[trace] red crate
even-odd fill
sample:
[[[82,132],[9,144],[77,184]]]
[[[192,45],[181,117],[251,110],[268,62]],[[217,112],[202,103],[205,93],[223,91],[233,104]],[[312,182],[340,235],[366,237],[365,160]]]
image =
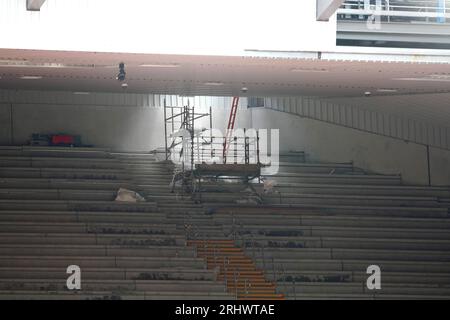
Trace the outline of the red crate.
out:
[[[75,144],[75,137],[71,135],[53,135],[51,138],[51,143],[54,145],[59,145],[63,144],[66,145],[70,145]]]

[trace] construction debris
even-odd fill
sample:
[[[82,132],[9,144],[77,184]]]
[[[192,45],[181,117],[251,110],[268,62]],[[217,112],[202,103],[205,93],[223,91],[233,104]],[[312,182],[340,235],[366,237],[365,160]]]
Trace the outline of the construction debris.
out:
[[[134,203],[139,202],[145,202],[145,198],[141,196],[141,195],[134,191],[123,188],[119,188],[115,201],[124,202],[130,202]]]

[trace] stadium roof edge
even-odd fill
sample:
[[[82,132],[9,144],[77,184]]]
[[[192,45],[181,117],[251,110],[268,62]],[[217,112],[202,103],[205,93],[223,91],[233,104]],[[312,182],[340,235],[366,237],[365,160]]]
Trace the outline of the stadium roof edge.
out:
[[[450,50],[413,49],[382,48],[352,47],[347,47],[343,48],[339,48],[339,51],[285,51],[269,50],[249,49],[245,50],[245,57],[282,59],[304,59],[319,60],[342,61],[361,61],[374,62],[427,63],[439,63],[450,64]]]

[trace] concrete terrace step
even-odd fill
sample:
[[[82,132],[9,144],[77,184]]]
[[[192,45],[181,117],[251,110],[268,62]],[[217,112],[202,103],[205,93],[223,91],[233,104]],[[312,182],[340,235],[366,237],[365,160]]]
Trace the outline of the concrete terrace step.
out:
[[[293,198],[297,198],[301,201],[306,200],[303,198],[326,199],[340,199],[353,200],[361,202],[365,200],[392,201],[416,202],[417,202],[419,206],[422,202],[424,206],[425,205],[438,201],[440,199],[438,197],[430,196],[407,196],[385,195],[380,196],[378,195],[345,195],[323,194],[314,194],[296,193],[292,192],[288,192],[276,194],[268,194],[264,197],[272,197]]]
[[[61,256],[57,255],[47,256],[43,255],[25,256],[14,255],[10,256],[0,256],[0,268],[67,268],[67,266],[74,264],[80,266],[80,268],[142,268],[174,268],[182,266],[194,269],[206,269],[203,259],[191,257],[191,258],[184,257],[161,256],[141,257],[125,256],[127,257],[113,256]]]
[[[450,240],[408,239],[378,238],[344,237],[286,237],[260,236],[242,240],[237,238],[237,243],[240,245],[245,242],[246,247],[254,246],[258,247],[265,246],[263,247],[300,248],[342,248],[365,249],[385,249],[408,250],[450,250]]]
[[[357,215],[353,216],[343,215],[331,215],[324,212],[315,212],[306,210],[302,212],[288,214],[282,213],[241,213],[233,211],[232,213],[214,213],[213,216],[215,221],[222,224],[233,224],[233,219],[237,229],[241,225],[254,225],[264,228],[268,225],[281,227],[286,226],[337,226],[359,227],[394,228],[427,228],[450,229],[450,218],[427,218],[379,216],[371,216]]]
[[[392,196],[352,195],[314,194],[290,193],[274,193],[270,194],[263,194],[262,199],[265,204],[328,204],[357,205],[388,206],[426,206],[430,207],[437,206],[445,206],[445,203],[440,203],[438,197],[418,197],[396,196]],[[240,193],[203,192],[201,195],[202,200],[206,202],[224,202],[228,201],[231,202],[235,199],[251,197],[251,193],[247,192],[247,193],[241,191]]]
[[[0,156],[0,167],[20,167],[24,168],[28,167],[37,168],[69,168],[76,169],[74,168],[107,169],[122,169],[125,167],[120,162],[114,159],[106,158],[88,158],[90,159],[71,157],[30,157],[20,156],[16,157]]]
[[[313,226],[290,226],[266,227],[259,225],[247,226],[223,225],[224,232],[231,232],[236,231],[239,237],[266,236],[290,237],[294,236],[329,237],[350,237],[373,238],[410,239],[443,239],[450,240],[450,229],[428,229],[424,228],[418,229],[396,228],[382,228],[384,229],[366,227],[364,228],[351,227]]]
[[[378,265],[383,272],[402,272],[406,273],[410,272],[417,273],[441,273],[450,274],[450,262],[410,261],[358,260],[322,259],[261,259],[257,258],[255,262],[258,267],[266,270],[276,275],[284,275],[294,274],[300,271],[327,271],[331,272],[338,271],[358,271],[362,272],[366,271],[368,266],[373,265]]]
[[[131,180],[115,180],[93,179],[60,179],[56,178],[52,179],[40,178],[0,178],[0,188],[3,189],[64,189],[87,190],[85,189],[94,190],[113,190],[117,191],[120,187],[135,190],[136,187]]]
[[[27,222],[40,223],[44,222],[63,223],[72,222],[95,223],[122,223],[126,224],[135,223],[149,224],[156,223],[166,223],[173,224],[172,220],[167,220],[165,214],[157,212],[139,212],[125,211],[121,212],[87,211],[68,211],[48,210],[44,211],[43,210],[0,210],[0,222],[11,222],[15,223],[20,222]]]
[[[424,196],[443,197],[450,196],[450,188],[446,187],[411,186],[403,185],[399,186],[393,185],[362,185],[340,184],[331,184],[295,183],[280,183],[275,186],[275,189],[282,193],[289,192],[294,193],[317,194],[333,194],[364,195],[362,194],[371,195],[375,195],[382,196],[386,195],[395,196]]]
[[[249,205],[218,203],[204,203],[204,207],[214,208],[215,212],[233,214],[234,212],[238,213],[257,214],[271,214],[275,215],[282,214],[298,214],[303,212],[307,212],[313,214],[317,213],[321,215],[327,214],[331,216],[335,215],[352,216],[380,216],[398,217],[421,218],[445,218],[450,217],[449,209],[444,207],[422,207],[408,206],[403,207],[399,206],[395,207],[389,206],[367,206],[345,205],[310,204],[304,205],[299,204],[291,205]]]
[[[60,244],[56,245],[36,244],[0,244],[0,255],[5,256],[20,255],[25,256],[36,255],[49,256],[53,255],[68,256],[80,256],[99,257],[103,256],[122,257],[195,257],[195,249],[184,246],[155,246],[147,245],[143,246],[127,245],[68,245]]]
[[[366,293],[373,294],[373,290],[369,290],[365,284],[366,283],[331,283],[309,282],[299,282],[294,285],[286,283],[278,283],[278,289],[289,294],[298,293],[325,293],[362,294]],[[381,289],[376,291],[377,295],[392,294],[400,294],[405,296],[410,295],[429,295],[444,296],[450,294],[450,287],[443,287],[436,285],[424,285],[416,284],[412,285],[408,284],[384,284]]]
[[[247,256],[256,259],[267,259],[269,262],[272,259],[297,259],[300,261],[304,259],[309,260],[316,259],[359,260],[410,261],[415,261],[424,262],[428,261],[435,262],[450,262],[450,251],[444,251],[404,250],[374,249],[350,249],[346,248],[342,249],[330,248],[255,248],[250,247],[245,249]]]
[[[114,201],[88,201],[66,200],[10,200],[0,199],[0,210],[38,210],[59,211],[63,211],[67,210],[72,211],[104,211],[127,212],[152,212],[156,211],[156,203],[150,202],[129,203]]]
[[[282,162],[278,162],[279,169],[279,173],[315,173],[338,174],[347,173],[351,172],[355,172],[364,173],[361,169],[353,167],[353,163],[302,163]]]
[[[299,293],[295,294],[286,294],[286,300],[405,300],[405,295],[387,295],[389,294],[381,295],[377,295],[376,293],[370,294],[344,294],[322,293],[312,293],[302,294]],[[417,295],[408,295],[407,300],[448,300],[448,296],[439,296]]]
[[[277,181],[279,183],[313,183],[336,184],[336,183],[345,184],[390,185],[401,185],[401,177],[397,175],[390,176],[384,175],[373,175],[351,174],[320,174],[306,173],[298,174],[280,173],[276,175],[264,176],[265,179]]]
[[[11,200],[15,199],[36,200],[67,200],[108,201],[113,201],[117,195],[117,191],[113,190],[88,190],[84,189],[80,190],[68,189],[0,189],[0,199],[7,199]]]
[[[90,291],[92,292],[85,291],[81,293],[72,291],[45,291],[41,292],[31,291],[19,291],[5,290],[0,292],[0,300],[170,300],[234,300],[234,297],[227,293],[203,292],[192,292],[188,291],[184,292],[163,292],[155,291],[118,293],[109,291]]]
[[[175,234],[179,233],[175,224],[157,224],[107,223],[77,223],[69,222],[63,223],[59,222],[55,223],[49,222],[21,222],[17,221],[13,222],[0,222],[0,233],[6,232],[8,233],[15,232],[16,233],[23,232],[58,233],[80,233],[84,232],[88,233],[109,234],[107,233],[120,234]]]
[[[31,156],[54,157],[69,157],[92,158],[112,158],[111,154],[109,153],[109,149],[101,148],[70,147],[46,147],[24,146],[0,146],[0,156]]]
[[[96,245],[133,245],[137,246],[148,245],[160,245],[165,246],[176,245],[181,246],[186,244],[185,237],[182,235],[150,234],[108,234],[86,233],[28,233],[24,232],[18,233],[12,233],[0,232],[0,243],[5,244],[52,244],[56,245],[61,244],[75,245],[79,244]]]
[[[120,180],[128,180],[132,178],[126,171],[115,169],[114,170],[108,169],[89,169],[81,168],[83,169],[73,168],[31,168],[9,167],[0,167],[0,177],[7,178],[41,178],[76,179],[89,179]]]
[[[277,283],[288,285],[293,285],[297,283],[310,282],[316,283],[320,282],[333,283],[366,283],[368,275],[365,271],[300,271],[280,272],[274,275],[273,273],[269,272],[266,273],[268,278],[273,281],[276,278]],[[383,285],[402,284],[443,285],[450,286],[450,275],[446,273],[406,272],[387,272],[383,271]]]
[[[108,291],[126,293],[126,292],[133,293],[149,291],[167,292],[178,292],[180,293],[193,292],[197,294],[204,292],[217,293],[226,293],[225,285],[217,282],[205,280],[201,281],[195,280],[127,280],[87,280],[82,282],[82,289],[79,293],[94,291]],[[63,291],[67,290],[65,281],[50,279],[2,279],[0,286],[0,291],[4,290],[25,291]]]
[[[90,280],[216,280],[216,274],[213,270],[193,269],[181,267],[167,268],[83,268],[83,279]],[[37,268],[33,267],[29,268],[0,268],[0,279],[67,279],[66,267],[56,268]]]

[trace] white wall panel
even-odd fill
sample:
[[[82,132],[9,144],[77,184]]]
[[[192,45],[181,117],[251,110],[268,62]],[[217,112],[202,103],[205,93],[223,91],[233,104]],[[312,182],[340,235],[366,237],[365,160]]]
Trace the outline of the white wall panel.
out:
[[[446,149],[449,149],[449,128],[441,124],[439,125],[409,117],[407,112],[402,115],[396,113],[391,113],[384,109],[379,112],[370,109],[368,110],[362,106],[340,104],[330,102],[330,98],[325,100],[311,97],[299,97],[295,98],[289,97],[265,97],[265,107],[270,109],[277,110],[344,126],[381,135]]]

